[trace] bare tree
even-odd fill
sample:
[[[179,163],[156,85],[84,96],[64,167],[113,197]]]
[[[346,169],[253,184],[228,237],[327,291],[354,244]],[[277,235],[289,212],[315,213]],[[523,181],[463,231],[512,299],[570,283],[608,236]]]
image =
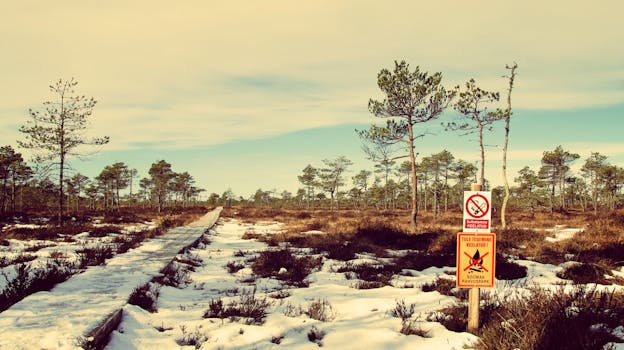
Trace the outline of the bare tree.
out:
[[[513,66],[506,65],[506,69],[510,70],[510,75],[506,76],[509,80],[509,84],[507,98],[507,107],[501,116],[505,121],[505,137],[503,149],[503,154],[502,171],[505,193],[501,209],[501,219],[502,229],[506,229],[506,209],[510,194],[509,185],[507,177],[507,156],[510,127],[510,121],[512,113],[511,110],[511,94],[516,74],[517,65],[515,61]]]

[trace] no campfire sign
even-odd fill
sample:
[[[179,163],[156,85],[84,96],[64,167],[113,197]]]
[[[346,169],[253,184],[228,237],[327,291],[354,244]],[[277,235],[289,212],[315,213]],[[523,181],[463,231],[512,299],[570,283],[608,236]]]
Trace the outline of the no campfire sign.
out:
[[[463,232],[490,232],[491,222],[491,192],[487,191],[465,191],[464,194],[463,219]]]
[[[493,287],[495,279],[495,252],[496,238],[494,233],[481,233],[477,234],[471,233],[459,233],[457,239],[457,287],[463,288],[482,287]]]

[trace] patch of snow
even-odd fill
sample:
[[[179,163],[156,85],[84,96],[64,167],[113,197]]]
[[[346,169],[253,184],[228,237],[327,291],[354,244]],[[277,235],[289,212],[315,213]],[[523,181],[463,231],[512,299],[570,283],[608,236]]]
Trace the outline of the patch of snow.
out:
[[[545,231],[549,232],[555,237],[545,237],[546,242],[556,242],[572,238],[575,234],[582,233],[584,230],[581,228],[566,228],[561,225],[555,225],[554,229],[546,229]]]

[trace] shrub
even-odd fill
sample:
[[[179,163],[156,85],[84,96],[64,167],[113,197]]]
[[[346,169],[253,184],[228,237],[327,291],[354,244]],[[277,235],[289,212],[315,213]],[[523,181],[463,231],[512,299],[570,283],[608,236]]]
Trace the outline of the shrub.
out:
[[[574,283],[581,284],[593,283],[604,284],[612,284],[605,277],[605,275],[611,275],[611,271],[606,269],[606,268],[597,264],[585,263],[578,263],[566,267],[562,272],[558,272],[557,275],[559,278],[572,280]]]
[[[153,283],[149,282],[147,283],[136,287],[130,295],[128,301],[129,304],[136,305],[147,311],[151,313],[157,312],[157,301],[159,296],[160,290],[160,285]]]
[[[422,322],[419,320],[414,320],[408,319],[402,321],[402,325],[399,333],[406,335],[416,335],[425,338],[431,337],[429,330],[422,329]]]
[[[456,288],[456,281],[446,278],[441,278],[439,277],[431,283],[426,283],[421,286],[422,291],[427,292],[438,291],[441,295],[453,296],[461,300],[467,300],[467,289]]]
[[[55,246],[55,244],[48,244],[42,243],[44,244],[36,244],[25,248],[24,251],[29,252],[36,252],[44,248]]]
[[[334,311],[331,305],[327,300],[323,299],[318,299],[311,302],[308,307],[306,314],[311,318],[320,321],[325,322],[333,320],[336,316]]]
[[[290,250],[285,249],[279,250],[269,250],[260,252],[259,256],[255,258],[252,265],[252,269],[255,274],[262,277],[275,277],[286,282],[299,287],[307,286],[305,279],[312,271],[320,266],[322,259],[308,256],[298,257],[294,256]]]
[[[178,255],[173,259],[176,261],[181,264],[187,265],[187,268],[191,271],[195,271],[195,268],[203,266],[204,262],[202,258],[198,255],[196,254],[192,254],[189,252],[185,253],[187,254],[182,255]]]
[[[527,268],[509,260],[509,259],[501,254],[496,253],[496,262],[495,277],[500,280],[512,280],[527,277]]]
[[[2,268],[11,265],[28,262],[36,259],[37,257],[36,255],[28,254],[21,254],[12,259],[5,257],[1,257],[0,255],[0,268]]]
[[[48,263],[45,267],[33,269],[27,264],[20,264],[15,267],[16,274],[14,278],[10,279],[3,271],[2,274],[6,281],[6,286],[0,293],[0,312],[6,310],[12,305],[18,302],[27,296],[36,292],[50,290],[57,284],[67,280],[74,272],[74,268],[72,264],[63,265],[59,265],[52,263]]]
[[[203,343],[207,341],[210,338],[206,334],[200,331],[199,326],[192,332],[186,332],[186,328],[183,324],[180,328],[182,333],[181,337],[176,339],[176,343],[181,346],[193,346],[197,349],[200,349]]]
[[[416,252],[410,252],[403,256],[396,258],[394,263],[402,269],[411,269],[421,271],[430,267],[454,267],[456,264],[456,257],[455,253],[438,253]]]
[[[554,292],[537,288],[533,289],[527,294],[521,294],[507,300],[501,304],[489,322],[485,322],[480,335],[481,337],[479,347],[485,349],[562,349],[602,349],[607,343],[624,341],[616,336],[612,330],[621,326],[621,321],[624,317],[624,293],[618,292],[598,291],[594,288],[576,286],[573,290],[568,292],[561,288]]]
[[[337,272],[353,272],[357,278],[363,281],[363,283],[358,283],[354,286],[358,289],[366,289],[377,288],[389,285],[392,278],[399,270],[397,266],[393,264],[354,264],[347,262],[344,266],[338,269]]]
[[[326,332],[322,330],[320,330],[314,326],[313,325],[307,335],[309,341],[315,343],[320,347],[322,347],[322,340],[326,334]]]
[[[286,335],[282,334],[278,336],[275,336],[271,337],[271,343],[280,345],[282,341],[285,337],[285,336]]]
[[[456,332],[462,332],[466,331],[467,325],[467,317],[468,309],[467,304],[459,302],[454,304],[450,306],[445,307],[437,311],[429,313],[426,320],[433,322],[438,322],[440,323],[449,330]]]
[[[167,264],[161,271],[161,275],[152,279],[156,282],[168,286],[178,288],[183,288],[189,285],[192,281],[189,275],[189,272],[187,266],[178,262],[174,259]]]
[[[228,317],[228,313],[225,307],[224,308],[223,300],[220,298],[216,299],[212,299],[209,303],[209,306],[207,310],[203,313],[203,318],[218,318],[223,319],[227,317]]]
[[[262,298],[255,298],[255,290],[250,293],[248,292],[241,294],[239,301],[230,303],[227,308],[226,311],[227,316],[233,320],[237,320],[240,318],[245,318],[245,324],[253,324],[260,325],[264,323],[264,319],[268,314],[267,310],[271,303],[266,297]]]
[[[237,272],[245,267],[246,266],[242,263],[241,263],[234,261],[229,261],[225,266],[228,272],[232,274]]]
[[[390,311],[390,315],[393,317],[401,318],[403,320],[410,319],[413,315],[415,311],[415,304],[410,304],[409,308],[406,304],[404,300],[402,298],[402,300],[396,302],[395,308]]]
[[[428,314],[426,320],[434,322],[439,322],[449,330],[457,332],[465,332],[467,328],[468,307],[466,302],[461,301]],[[502,303],[495,295],[488,293],[481,293],[480,303],[479,319],[481,324],[488,323],[493,317],[495,311]]]
[[[103,226],[95,227],[89,230],[89,236],[92,237],[104,237],[110,235],[110,234],[121,233],[121,227],[114,225],[107,225]]]
[[[342,243],[331,244],[325,247],[325,251],[327,252],[327,257],[331,259],[339,260],[344,261],[351,260],[356,258],[356,254],[363,251],[363,247],[358,245],[351,242],[346,242]]]
[[[86,247],[75,252],[79,255],[80,267],[85,268],[88,266],[93,266],[104,265],[106,260],[112,257],[113,253],[111,247],[108,245],[100,245],[92,247]]]
[[[283,299],[287,298],[291,296],[291,294],[289,291],[283,289],[279,290],[268,295],[272,298],[275,299]]]

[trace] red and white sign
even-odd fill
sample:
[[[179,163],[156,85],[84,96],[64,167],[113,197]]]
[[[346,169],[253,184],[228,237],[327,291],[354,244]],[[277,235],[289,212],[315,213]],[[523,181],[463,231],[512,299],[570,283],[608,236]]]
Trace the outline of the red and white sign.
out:
[[[463,221],[463,232],[490,232],[491,222],[491,192],[487,191],[465,191],[464,194]]]

